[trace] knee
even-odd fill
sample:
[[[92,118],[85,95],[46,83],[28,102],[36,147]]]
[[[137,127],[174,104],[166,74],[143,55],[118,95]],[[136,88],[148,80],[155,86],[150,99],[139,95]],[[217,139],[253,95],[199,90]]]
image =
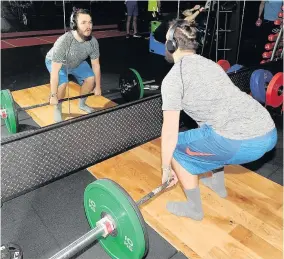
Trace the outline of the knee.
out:
[[[90,86],[95,86],[95,76],[91,76],[87,78],[86,77],[85,82]]]
[[[58,94],[60,95],[64,95],[66,90],[67,84],[66,82],[61,84],[58,86]]]
[[[58,88],[64,90],[67,86],[67,82],[60,84]]]
[[[67,85],[67,83],[63,83],[59,85],[58,90],[58,97],[57,95],[58,99],[63,99],[65,97],[65,93]]]

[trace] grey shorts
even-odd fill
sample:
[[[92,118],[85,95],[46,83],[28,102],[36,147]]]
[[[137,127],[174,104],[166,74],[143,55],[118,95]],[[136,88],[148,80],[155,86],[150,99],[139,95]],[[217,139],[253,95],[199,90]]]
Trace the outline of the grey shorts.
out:
[[[127,16],[138,16],[138,5],[137,1],[128,1],[126,2],[127,12]]]

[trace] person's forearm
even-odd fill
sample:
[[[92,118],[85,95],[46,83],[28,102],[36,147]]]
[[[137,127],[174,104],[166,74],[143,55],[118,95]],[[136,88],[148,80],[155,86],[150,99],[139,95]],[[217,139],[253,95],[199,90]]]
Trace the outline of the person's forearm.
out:
[[[94,74],[95,72],[96,82],[96,87],[101,88],[101,71],[100,66],[96,66],[93,68]]]
[[[258,18],[260,18],[263,12],[264,6],[265,4],[263,0],[260,4],[259,9]]]
[[[51,74],[50,85],[51,90],[51,94],[57,94],[58,86],[59,78],[58,73],[53,73],[55,74]]]
[[[163,128],[162,131],[162,144],[161,142],[162,147],[161,148],[162,152],[161,157],[162,155],[162,166],[165,167],[170,166],[175,148],[177,143],[178,137],[178,135],[167,131],[167,130]]]
[[[197,10],[195,7],[195,6],[192,8],[187,10],[191,12]]]
[[[196,11],[193,15],[189,16],[188,16],[184,19],[190,22],[192,21],[199,15],[200,11]]]

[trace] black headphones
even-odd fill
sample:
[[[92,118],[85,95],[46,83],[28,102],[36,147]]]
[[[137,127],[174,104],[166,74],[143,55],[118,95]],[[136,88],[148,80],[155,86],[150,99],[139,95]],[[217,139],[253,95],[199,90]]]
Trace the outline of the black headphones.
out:
[[[91,16],[90,12],[88,11],[90,10],[77,8],[76,9],[74,8],[70,18],[70,26],[71,30],[77,30],[78,28],[77,23],[76,19],[77,20],[78,11],[83,11],[89,15]],[[87,38],[85,38],[86,41],[90,41],[92,39],[92,35],[91,35]],[[92,46],[94,49],[93,43]]]
[[[178,21],[170,28],[169,33],[169,38],[166,43],[166,47],[169,53],[173,54],[178,48],[178,44],[176,40],[174,39],[174,35],[175,31],[183,22],[183,20],[180,20]]]
[[[77,30],[78,26],[77,28],[77,19],[78,11],[84,10],[82,11],[84,11],[91,16],[90,12],[88,11],[90,10],[77,8],[76,9],[74,8],[70,18],[70,28],[73,30]]]
[[[75,9],[72,13],[70,19],[70,28],[73,30],[77,30],[77,25],[76,18],[78,9]]]

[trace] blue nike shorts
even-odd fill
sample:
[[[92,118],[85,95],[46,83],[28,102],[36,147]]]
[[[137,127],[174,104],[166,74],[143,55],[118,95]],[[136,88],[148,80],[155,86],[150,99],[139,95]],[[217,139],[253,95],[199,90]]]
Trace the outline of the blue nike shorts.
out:
[[[82,85],[83,84],[85,79],[89,77],[95,76],[95,75],[92,69],[89,64],[85,61],[83,61],[78,67],[74,68],[68,68],[68,74],[72,74],[76,79],[78,81],[79,85]],[[64,83],[67,83],[68,81],[67,70],[65,66],[62,66],[59,72],[59,79],[58,86],[60,86]],[[52,61],[48,59],[46,59],[45,62],[47,68],[50,73],[51,73],[51,67]]]
[[[178,142],[173,157],[179,164],[191,174],[196,175],[211,171],[212,170],[220,168],[226,165],[243,164],[251,162],[259,159],[266,153],[272,150],[275,146],[277,142],[277,130],[275,129],[260,137],[244,140],[234,140],[223,137],[218,134],[208,125],[204,125],[199,128],[179,133]]]

